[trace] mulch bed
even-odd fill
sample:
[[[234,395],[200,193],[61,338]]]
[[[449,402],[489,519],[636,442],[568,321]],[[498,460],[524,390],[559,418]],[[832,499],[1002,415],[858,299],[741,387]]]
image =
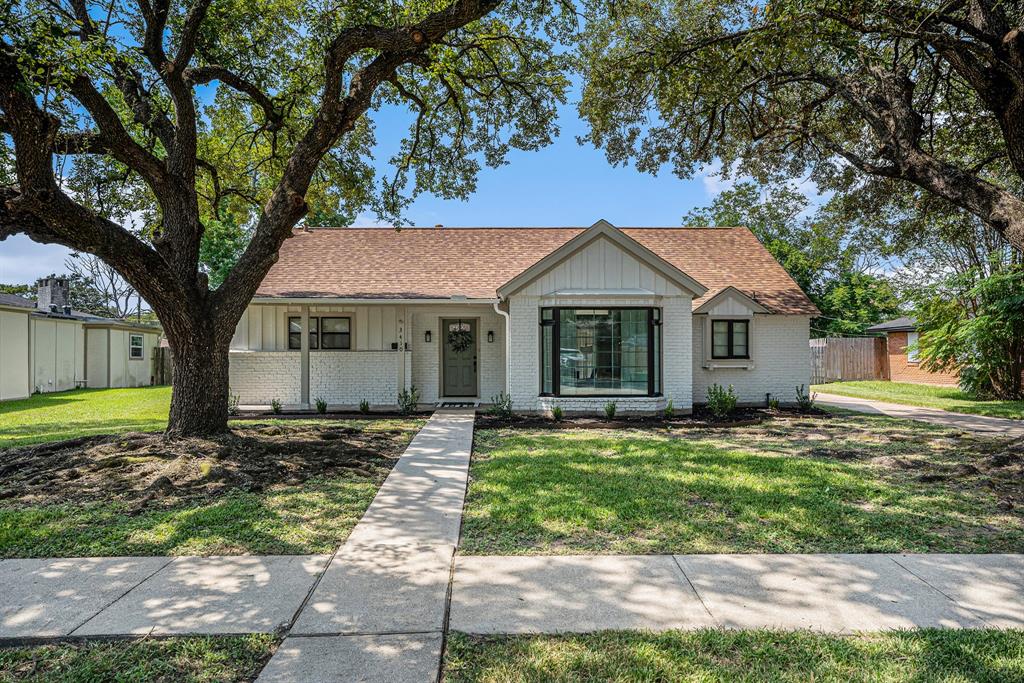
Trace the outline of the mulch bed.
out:
[[[771,410],[764,408],[739,408],[724,418],[716,417],[703,407],[695,407],[692,415],[680,415],[667,419],[660,415],[618,417],[610,421],[599,417],[587,416],[567,416],[557,422],[548,417],[539,415],[515,416],[511,419],[506,419],[484,413],[478,414],[475,425],[476,429],[501,428],[526,429],[612,429],[661,427],[685,429],[732,428],[751,426],[782,416],[807,416],[828,419],[833,414],[819,409],[812,409],[808,411],[786,408]]]
[[[366,430],[342,425],[289,425],[252,423],[234,427],[229,433],[207,438],[167,438],[161,433],[133,433],[87,437],[6,450],[0,465],[0,504],[7,506],[119,501],[127,503],[137,512],[153,504],[171,504],[186,499],[220,496],[232,489],[257,492],[278,484],[299,485],[307,479],[349,473],[368,478],[383,478],[403,452],[410,434],[407,429]]]

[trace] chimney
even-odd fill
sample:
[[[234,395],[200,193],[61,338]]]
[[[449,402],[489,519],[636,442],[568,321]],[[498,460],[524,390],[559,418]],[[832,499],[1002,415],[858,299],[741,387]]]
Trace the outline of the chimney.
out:
[[[40,279],[37,283],[37,309],[46,312],[60,312],[66,307],[70,307],[70,290],[68,278],[52,276]]]
[[[435,224],[434,228],[437,230],[439,230],[443,228],[444,227],[443,224]]]

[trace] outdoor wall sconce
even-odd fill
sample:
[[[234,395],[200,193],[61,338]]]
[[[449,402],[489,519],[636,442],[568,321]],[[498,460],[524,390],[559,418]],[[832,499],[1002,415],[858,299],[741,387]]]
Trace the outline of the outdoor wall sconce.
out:
[[[493,330],[487,332],[487,342],[489,343],[493,343],[494,341],[494,334]]]
[[[430,330],[425,331],[425,341],[426,343],[430,343],[432,338],[432,334]]]

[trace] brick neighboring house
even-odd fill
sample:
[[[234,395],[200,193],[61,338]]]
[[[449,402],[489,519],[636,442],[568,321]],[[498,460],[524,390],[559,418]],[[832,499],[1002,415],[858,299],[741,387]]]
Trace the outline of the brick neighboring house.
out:
[[[703,401],[710,384],[733,385],[741,403],[763,405],[769,393],[785,404],[795,401],[795,386],[810,383],[809,322],[819,311],[750,231],[744,228],[617,228],[602,220],[588,228],[419,228],[320,228],[297,230],[285,245],[238,325],[230,350],[230,386],[242,405],[266,406],[276,399],[289,408],[307,408],[320,398],[336,408],[352,408],[364,400],[377,408],[393,407],[400,391],[416,386],[423,404],[442,402],[490,402],[490,397],[507,392],[517,412],[547,412],[557,405],[567,412],[600,413],[609,400],[617,401],[619,412],[652,413],[671,405],[684,414]]]
[[[890,381],[949,386],[958,384],[958,377],[957,373],[931,372],[921,368],[915,349],[907,350],[918,342],[918,333],[915,319],[911,317],[901,317],[868,328],[864,331],[872,333],[884,333],[887,338],[887,350]]]

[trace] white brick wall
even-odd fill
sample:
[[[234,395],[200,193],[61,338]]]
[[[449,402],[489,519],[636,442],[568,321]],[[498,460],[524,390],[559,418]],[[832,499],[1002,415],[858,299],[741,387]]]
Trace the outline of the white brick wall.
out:
[[[234,352],[230,352],[229,383],[231,394],[237,395],[242,405],[269,405],[272,399],[277,399],[284,405],[291,406],[298,405],[301,399],[300,374],[300,354],[296,352]]]
[[[523,412],[547,412],[555,405],[559,405],[567,412],[601,413],[608,400],[616,400],[619,413],[650,413],[662,410],[671,397],[675,410],[684,414],[692,408],[692,367],[690,341],[692,334],[691,301],[689,297],[666,297],[660,300],[597,300],[589,298],[544,299],[543,306],[661,306],[663,313],[662,339],[663,343],[663,397],[620,397],[615,399],[575,397],[539,397],[539,310],[542,304],[540,297],[517,295],[510,298],[510,312],[512,317],[511,388],[514,409]]]
[[[402,353],[395,351],[310,351],[310,403],[315,405],[317,398],[323,398],[330,406],[357,407],[363,399],[375,407],[384,406],[391,407],[396,405],[401,371]],[[412,354],[405,352],[407,365]]]
[[[733,385],[740,403],[758,405],[765,405],[766,393],[770,393],[784,404],[795,403],[795,387],[801,384],[810,385],[809,319],[804,316],[756,315],[754,320],[751,335],[753,368],[705,368],[704,325],[708,324],[706,316],[696,316],[693,328],[693,401],[700,404],[706,402],[707,388],[715,382],[723,386]]]

